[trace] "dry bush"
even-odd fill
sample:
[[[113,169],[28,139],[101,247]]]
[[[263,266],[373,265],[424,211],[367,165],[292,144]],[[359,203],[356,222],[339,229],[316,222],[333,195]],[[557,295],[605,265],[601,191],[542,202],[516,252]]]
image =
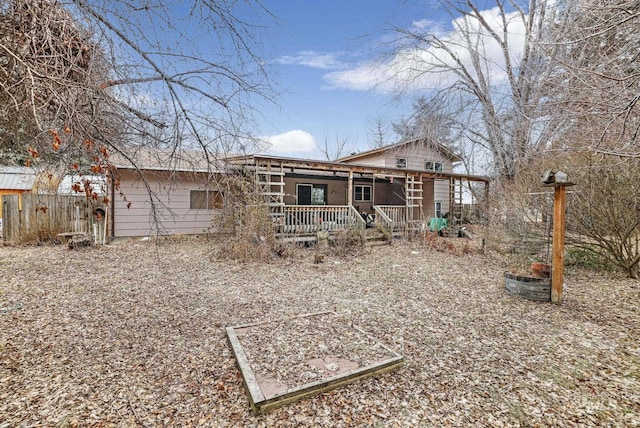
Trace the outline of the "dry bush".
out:
[[[567,188],[566,242],[597,259],[608,262],[593,264],[601,266],[617,265],[632,278],[640,278],[640,198],[640,164],[637,160],[575,151],[571,152],[555,152],[553,157],[542,157],[520,169],[517,177],[512,180],[497,182],[492,186],[491,201],[491,232],[487,237],[490,248],[510,257],[515,263],[522,264],[532,261],[549,261],[553,218],[553,187],[544,187],[541,181],[544,171],[548,169],[555,171],[562,170],[575,185]]]
[[[245,261],[268,261],[276,257],[289,257],[293,249],[276,238],[274,222],[264,201],[251,179],[240,175],[230,176],[224,178],[218,185],[224,188],[224,206],[221,214],[214,218],[212,227],[220,232],[222,238],[216,248],[217,256],[221,258],[228,258]]]
[[[490,214],[491,232],[488,236],[488,243],[492,249],[502,252],[530,255],[540,253],[548,243],[551,230],[551,221],[553,213],[553,201],[552,190],[540,187],[540,179],[527,177],[519,181],[496,183],[491,196],[491,205],[493,209]],[[534,184],[538,184],[537,189]]]
[[[331,245],[329,250],[331,253],[341,257],[357,255],[361,254],[366,247],[366,237],[363,228],[351,228],[349,229],[339,230],[332,234],[330,238]]]
[[[461,253],[457,246],[453,243],[451,239],[441,236],[435,232],[427,231],[421,234],[420,233],[418,243],[419,241],[420,245],[429,250],[441,252],[456,255]]]
[[[20,244],[31,244],[40,245],[50,243],[60,243],[61,239],[57,235],[60,233],[65,232],[57,225],[53,225],[46,223],[39,223],[33,227],[23,230],[18,236],[17,242]]]

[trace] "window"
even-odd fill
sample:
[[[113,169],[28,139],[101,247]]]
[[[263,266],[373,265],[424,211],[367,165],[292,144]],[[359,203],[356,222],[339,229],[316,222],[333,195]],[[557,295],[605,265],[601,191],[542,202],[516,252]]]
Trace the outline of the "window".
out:
[[[297,184],[296,187],[297,205],[326,205],[327,201],[327,185],[321,184]]]
[[[223,206],[223,196],[222,192],[214,190],[190,190],[190,209],[221,209]]]
[[[372,186],[366,185],[354,185],[354,202],[369,202],[373,199],[371,199],[372,190]]]
[[[436,201],[435,204],[435,217],[438,218],[442,218],[442,202],[438,201]]]
[[[442,172],[443,170],[443,166],[442,162],[427,161],[425,165],[425,170],[429,171],[438,172]]]
[[[396,158],[396,167],[399,168],[407,168],[407,159],[405,158],[398,158],[400,157]]]

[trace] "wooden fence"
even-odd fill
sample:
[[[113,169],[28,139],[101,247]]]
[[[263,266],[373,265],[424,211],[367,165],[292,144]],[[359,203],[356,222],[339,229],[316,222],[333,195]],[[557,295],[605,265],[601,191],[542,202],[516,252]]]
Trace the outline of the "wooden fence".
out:
[[[97,216],[96,207],[83,196],[32,194],[28,193],[20,195],[6,195],[2,196],[3,239],[5,243],[32,242],[40,242],[56,240],[60,240],[59,233],[88,233],[94,235],[95,242],[104,242],[106,235],[105,230],[108,211],[104,206]],[[20,205],[20,196],[22,200]]]

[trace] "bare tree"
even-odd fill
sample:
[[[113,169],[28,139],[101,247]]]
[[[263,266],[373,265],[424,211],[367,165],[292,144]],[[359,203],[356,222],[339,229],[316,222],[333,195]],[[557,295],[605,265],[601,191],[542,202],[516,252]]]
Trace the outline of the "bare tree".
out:
[[[484,148],[491,155],[496,175],[513,179],[519,164],[524,163],[553,140],[555,133],[562,123],[556,116],[549,115],[545,105],[545,86],[554,69],[547,52],[543,52],[540,47],[553,20],[544,0],[528,2],[527,8],[521,7],[518,1],[494,0],[493,5],[498,14],[493,15],[479,8],[474,1],[444,1],[452,16],[454,29],[447,35],[437,31],[395,29],[402,37],[397,54],[406,57],[411,65],[406,73],[417,86],[426,81],[437,82],[447,88],[441,95],[450,102],[456,102],[460,117],[457,121],[464,124],[464,138],[474,144]]]
[[[356,147],[354,143],[350,141],[349,136],[336,132],[332,141],[325,135],[322,145],[318,145],[318,147],[323,156],[326,160],[333,161],[346,156],[352,153]]]
[[[219,151],[232,149],[251,141],[252,100],[254,96],[269,99],[269,79],[263,63],[257,54],[259,27],[240,19],[240,7],[244,17],[252,7],[255,15],[269,16],[259,3],[240,4],[225,0],[217,1],[199,0],[191,3],[150,1],[138,6],[124,0],[4,0],[1,5],[0,52],[4,77],[0,80],[5,113],[2,125],[3,149],[13,145],[21,146],[34,135],[45,136],[50,132],[57,132],[62,144],[90,140],[111,151],[123,151],[127,146],[136,145],[173,150],[183,147],[202,150],[207,157],[214,157]]]
[[[637,29],[640,24],[640,2],[633,0],[606,1],[565,1],[564,19],[554,30],[553,46],[564,46],[559,50],[554,50],[554,59],[558,65],[557,72],[549,82],[551,87],[549,104],[555,111],[569,119],[571,126],[567,131],[561,149],[582,150],[631,158],[640,158],[638,146],[640,128],[640,51],[638,47],[640,40]]]
[[[28,163],[35,159],[81,162],[88,157],[78,157],[78,147],[84,154],[95,155],[99,146],[83,142],[116,138],[123,124],[121,107],[100,85],[107,80],[110,67],[102,49],[93,39],[93,33],[78,23],[68,11],[56,3],[45,1],[12,0],[3,2],[0,12],[0,156],[5,163]]]
[[[390,132],[382,117],[377,115],[368,126],[369,147],[372,149],[383,147],[387,145],[392,143],[389,136]]]

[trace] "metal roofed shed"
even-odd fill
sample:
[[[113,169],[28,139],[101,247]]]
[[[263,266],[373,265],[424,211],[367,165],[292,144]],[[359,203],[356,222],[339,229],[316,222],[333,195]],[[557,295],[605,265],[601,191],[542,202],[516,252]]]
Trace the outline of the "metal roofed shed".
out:
[[[27,191],[32,189],[36,178],[36,174],[33,168],[9,166],[0,166],[0,193],[11,193],[6,191],[16,190],[21,191]]]

